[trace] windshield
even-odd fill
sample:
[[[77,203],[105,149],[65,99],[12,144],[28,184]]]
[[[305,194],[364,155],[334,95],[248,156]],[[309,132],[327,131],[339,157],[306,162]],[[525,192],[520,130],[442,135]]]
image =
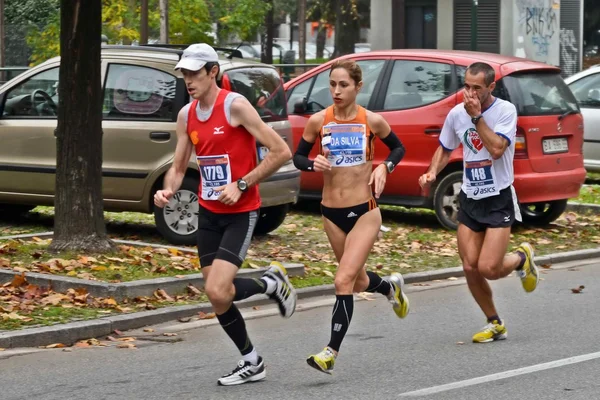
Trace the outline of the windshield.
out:
[[[558,72],[526,72],[508,75],[497,82],[497,89],[494,94],[513,103],[516,107],[519,115],[526,116],[560,115],[570,111],[578,111],[579,109],[575,97]]]

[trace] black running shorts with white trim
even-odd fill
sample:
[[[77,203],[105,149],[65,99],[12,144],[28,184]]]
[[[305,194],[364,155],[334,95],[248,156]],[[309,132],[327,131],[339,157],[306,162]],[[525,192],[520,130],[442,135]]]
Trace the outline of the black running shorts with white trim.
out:
[[[248,212],[225,214],[214,213],[200,206],[198,217],[198,224],[197,239],[198,253],[201,267],[211,266],[215,258],[227,261],[239,267],[242,265],[249,247],[252,235],[258,219],[258,210]]]
[[[500,228],[512,226],[515,220],[515,207],[519,207],[515,203],[511,186],[501,190],[498,195],[493,196],[478,200],[468,198],[465,193],[461,190],[458,197],[459,203],[458,221],[466,226],[473,231],[478,232],[483,232],[488,228]]]

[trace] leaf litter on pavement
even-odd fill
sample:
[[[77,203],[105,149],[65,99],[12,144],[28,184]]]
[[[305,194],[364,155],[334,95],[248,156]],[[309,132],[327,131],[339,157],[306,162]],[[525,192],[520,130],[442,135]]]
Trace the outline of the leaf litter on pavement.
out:
[[[170,305],[181,305],[195,302],[206,301],[206,297],[196,288],[188,290],[188,294],[171,296],[161,289],[156,290],[153,296],[126,299],[119,303],[112,297],[107,298],[93,297],[83,288],[76,289],[72,288],[63,293],[53,291],[51,288],[30,284],[24,273],[14,277],[12,281],[0,286],[0,330],[12,330],[30,326],[42,326],[100,317],[106,315],[118,313],[129,313],[139,311],[150,310]]]

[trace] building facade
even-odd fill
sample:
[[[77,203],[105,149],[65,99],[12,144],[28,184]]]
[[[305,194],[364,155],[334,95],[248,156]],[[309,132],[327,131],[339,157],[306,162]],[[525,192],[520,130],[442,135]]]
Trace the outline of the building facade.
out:
[[[426,48],[472,50],[472,30],[475,34],[476,50],[523,57],[562,67],[563,75],[568,76],[582,69],[583,41],[583,0],[371,0],[371,20],[370,41],[372,49]],[[477,23],[473,24],[472,11],[475,11]]]

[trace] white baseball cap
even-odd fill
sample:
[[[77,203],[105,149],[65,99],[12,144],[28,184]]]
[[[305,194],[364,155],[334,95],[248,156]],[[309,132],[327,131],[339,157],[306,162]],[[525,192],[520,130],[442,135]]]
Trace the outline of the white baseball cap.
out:
[[[183,68],[192,71],[199,71],[207,62],[218,62],[219,60],[218,55],[214,49],[209,45],[205,43],[200,43],[191,45],[184,50],[180,60],[174,69],[177,70]]]

